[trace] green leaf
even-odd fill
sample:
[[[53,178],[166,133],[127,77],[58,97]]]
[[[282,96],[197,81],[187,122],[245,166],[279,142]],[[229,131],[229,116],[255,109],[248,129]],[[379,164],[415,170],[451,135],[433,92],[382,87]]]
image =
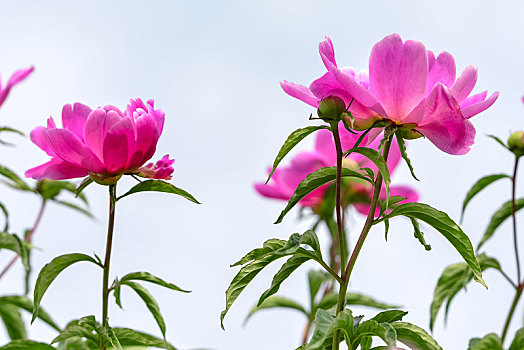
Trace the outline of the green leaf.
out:
[[[346,305],[352,305],[365,306],[380,309],[394,309],[400,307],[397,305],[389,304],[382,302],[378,301],[372,297],[364,294],[353,292],[349,292],[346,296]],[[333,292],[327,294],[322,298],[317,306],[319,308],[325,309],[329,309],[335,306],[338,300],[338,294]]]
[[[376,319],[372,319],[364,322],[356,329],[355,338],[353,342],[353,349],[357,349],[356,348],[360,342],[362,349],[369,349],[372,343],[371,337],[376,336],[383,340],[386,344],[395,348],[397,339],[397,335],[395,330],[390,323],[385,322],[381,323],[375,320]]]
[[[503,174],[494,174],[496,175],[491,175],[480,178],[471,188],[468,192],[464,200],[462,208],[461,217],[461,222],[462,222],[465,210],[468,204],[471,200],[474,197],[485,188],[489,185],[501,179],[506,178],[512,179],[509,175]]]
[[[308,270],[308,281],[310,296],[310,305],[313,305],[314,303],[315,298],[318,293],[323,282],[327,281],[331,277],[323,271],[314,270],[310,270],[309,272]]]
[[[284,210],[281,213],[275,224],[281,223],[285,215],[303,198],[316,189],[336,179],[336,167],[324,167],[310,174],[299,184]],[[358,178],[373,184],[373,181],[366,176],[356,171],[351,170],[347,168],[342,169],[342,177],[351,177]]]
[[[9,220],[9,214],[6,207],[0,202],[0,210],[3,214],[5,219],[5,222],[3,230],[5,232],[7,232],[9,228],[9,223],[8,218]]]
[[[464,232],[447,214],[432,207],[426,204],[418,203],[403,203],[393,209],[385,218],[391,218],[397,216],[403,216],[420,220],[428,224],[444,236],[455,248],[472,270],[476,281],[488,288],[482,278],[482,273],[478,262],[475,256],[472,245],[468,237]],[[381,220],[375,221],[380,222]]]
[[[93,258],[87,255],[78,253],[68,254],[60,256],[54,259],[49,263],[44,266],[40,272],[36,282],[34,293],[34,309],[31,324],[36,319],[39,313],[39,308],[42,297],[50,285],[59,274],[65,269],[71,265],[78,262],[85,261],[90,262],[100,267],[103,267]]]
[[[411,221],[414,229],[414,235],[424,247],[426,250],[427,251],[431,250],[431,245],[427,244],[424,237],[424,233],[420,230],[420,226],[417,220],[413,218],[410,218]]]
[[[350,341],[353,337],[354,331],[354,319],[350,310],[346,309],[342,311],[335,317],[331,315],[331,313],[325,310],[319,309],[315,316],[315,321],[316,327],[309,343],[303,348],[306,350],[322,350],[326,349],[326,346],[330,346],[335,331],[340,330],[344,333],[346,340]]]
[[[353,148],[345,152],[344,155],[347,155],[351,153],[358,153],[364,156],[374,163],[378,169],[383,178],[384,183],[386,191],[386,210],[388,206],[388,200],[390,196],[390,182],[391,184],[390,176],[387,164],[383,157],[377,151],[370,148],[362,147],[357,148]]]
[[[407,154],[405,143],[405,142],[399,130],[395,133],[396,137],[400,151],[402,157],[405,161],[410,171],[412,176],[415,180],[419,181],[414,172],[414,170],[410,160]]]
[[[22,340],[15,340],[9,343],[4,346],[0,347],[0,350],[55,350],[53,347],[47,344],[37,342],[29,340],[24,339]]]
[[[509,147],[498,137],[494,135],[490,135],[488,134],[487,136],[493,139],[503,147],[504,147],[504,148],[509,150]]]
[[[178,195],[183,197],[196,204],[201,204],[193,196],[184,190],[177,187],[167,182],[159,180],[146,180],[136,185],[127,192],[116,199],[119,200],[134,193],[149,191],[169,193]]]
[[[29,185],[13,171],[5,167],[0,165],[0,174],[13,182],[10,185],[21,190],[28,191],[33,191]]]
[[[399,341],[412,348],[420,350],[442,350],[439,344],[425,331],[421,328],[412,324],[404,322],[395,322],[391,324],[396,332],[398,341]]]
[[[263,301],[259,306],[254,306],[246,317],[244,323],[248,323],[247,322],[251,317],[251,316],[260,311],[265,309],[280,308],[284,308],[289,309],[296,310],[302,313],[307,317],[308,316],[307,312],[303,306],[297,302],[291,299],[285,297],[279,296],[270,296]]]
[[[25,136],[25,134],[21,131],[18,130],[11,127],[10,127],[2,126],[4,127],[0,127],[0,132],[9,132],[17,134],[21,136]]]
[[[112,328],[108,325],[106,325],[106,330],[108,335],[110,339],[111,345],[115,348],[119,350],[123,350],[122,345],[121,345],[119,340]]]
[[[290,151],[301,141],[306,137],[317,130],[326,129],[330,127],[322,125],[323,126],[310,126],[293,131],[288,137],[280,149],[273,163],[272,169],[266,181],[266,185],[268,183],[279,164]]]
[[[28,253],[28,249],[27,244],[21,241],[19,237],[15,234],[11,234],[4,232],[0,232],[0,249],[5,249],[10,250],[14,252],[19,255],[23,264],[26,269],[29,269]]]
[[[517,350],[524,349],[524,328],[520,328],[516,333],[514,339],[511,344],[509,350]]]
[[[466,263],[455,263],[445,268],[437,283],[430,309],[430,329],[433,330],[435,320],[442,305],[446,302],[445,317],[447,318],[449,307],[453,299],[461,289],[465,288],[466,286],[474,277],[472,271]],[[500,271],[501,269],[498,261],[490,257],[483,253],[477,256],[482,272],[489,268],[493,268]]]
[[[83,338],[87,340],[87,344],[90,348],[104,346],[110,345],[110,339],[105,329],[96,322],[94,316],[88,316],[75,321],[70,322],[60,334],[52,340],[51,344],[62,342],[66,342],[70,340],[74,340]]]
[[[37,191],[41,195],[43,199],[54,199],[63,191],[67,191],[71,193],[76,195],[77,191],[76,186],[72,183],[67,181],[63,181],[51,180],[46,179],[38,181],[37,186]],[[78,196],[83,202],[87,204],[87,198],[82,194],[78,194]]]
[[[147,282],[155,284],[169,289],[186,293],[190,293],[191,291],[183,289],[171,283],[169,283],[147,272],[135,272],[124,275],[120,281],[122,283],[128,281],[138,280]]]
[[[512,201],[510,200],[505,203],[494,213],[488,226],[484,233],[482,238],[477,247],[477,251],[482,247],[484,243],[490,239],[498,227],[508,218],[512,215]],[[515,211],[518,211],[524,207],[524,198],[520,198],[515,201],[515,207],[516,205]]]
[[[502,346],[501,341],[498,335],[494,333],[490,333],[482,338],[477,338],[471,339],[467,350],[503,350]],[[510,346],[510,350],[518,350],[523,348],[521,347],[513,349]]]
[[[24,322],[18,308],[16,306],[8,304],[0,304],[0,317],[2,320],[10,339],[12,340],[17,339],[22,339],[27,337],[27,335]]]
[[[68,201],[60,200],[53,200],[54,202],[67,207],[71,209],[75,210],[89,217],[89,218],[93,218],[94,217],[92,213],[87,209],[81,207],[75,204]]]
[[[259,299],[257,306],[260,306],[264,301],[268,297],[275,294],[279,289],[281,284],[300,266],[307,261],[311,259],[311,257],[300,256],[296,255],[298,256],[293,256],[287,260],[277,273],[274,276],[271,285],[269,289],[265,291]]]
[[[387,311],[381,312],[376,315],[372,319],[378,322],[379,323],[385,323],[383,322],[390,323],[400,321],[402,320],[404,316],[408,314],[408,312],[400,310],[389,310]]]
[[[292,234],[288,241],[269,240],[265,242],[263,247],[251,251],[233,266],[240,264],[245,264],[233,279],[226,291],[226,308],[222,311],[220,319],[222,328],[224,329],[223,320],[231,306],[241,293],[254,278],[267,266],[274,261],[280,258],[291,255],[306,256],[319,261],[319,252],[307,250],[301,247],[302,244],[307,245],[315,249],[319,249],[318,239],[312,230],[308,230],[302,235],[296,234]]]
[[[158,338],[152,335],[145,333],[126,328],[113,328],[114,333],[119,340],[121,345],[124,347],[133,346],[147,346],[165,349],[172,350],[177,350],[174,346],[164,340]]]
[[[163,336],[165,337],[166,329],[165,322],[160,312],[158,304],[151,294],[144,287],[139,284],[134,282],[128,281],[122,282],[121,280],[120,284],[125,285],[133,289],[144,302],[149,310],[153,316],[161,331]]]
[[[23,296],[11,295],[13,296],[4,296],[0,297],[0,305],[12,305],[16,307],[24,310],[28,312],[32,313],[34,308],[33,302],[27,297]],[[44,310],[40,309],[38,313],[37,317],[51,327],[60,332],[60,328],[51,318]]]

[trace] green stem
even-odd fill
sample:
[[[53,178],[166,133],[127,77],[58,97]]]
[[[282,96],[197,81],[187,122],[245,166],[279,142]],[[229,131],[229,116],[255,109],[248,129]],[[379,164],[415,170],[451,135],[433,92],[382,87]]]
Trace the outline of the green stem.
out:
[[[344,310],[346,298],[346,295],[352,271],[367,236],[373,223],[381,189],[383,180],[381,173],[379,172],[376,179],[374,189],[372,200],[371,200],[369,212],[364,226],[350,258],[346,268],[343,273],[342,278],[343,283],[341,284],[338,297],[337,308],[337,315]],[[383,158],[387,161],[388,156],[393,136],[388,133],[383,137],[387,138],[384,145]],[[332,350],[338,350],[340,343],[340,332],[338,329],[334,334]]]
[[[524,286],[522,283],[521,285],[519,285],[516,291],[516,294],[513,301],[511,306],[507,317],[505,323],[502,333],[501,338],[501,344],[504,344],[504,341],[506,337],[514,312],[522,294]]]
[[[102,301],[102,323],[103,327],[107,327],[108,311],[108,299],[110,290],[108,285],[109,279],[110,261],[112,244],[114,227],[115,212],[116,202],[116,184],[114,184],[109,186],[109,211],[108,228],[105,257],[103,278]],[[102,348],[105,350],[105,346]]]
[[[345,240],[343,225],[342,213],[341,198],[342,174],[342,162],[343,154],[337,122],[332,124],[331,127],[334,139],[336,151],[337,166],[336,175],[336,204],[335,208],[336,212],[337,230],[337,241],[339,249],[340,259],[340,263],[342,267],[345,264],[347,259],[346,255]]]

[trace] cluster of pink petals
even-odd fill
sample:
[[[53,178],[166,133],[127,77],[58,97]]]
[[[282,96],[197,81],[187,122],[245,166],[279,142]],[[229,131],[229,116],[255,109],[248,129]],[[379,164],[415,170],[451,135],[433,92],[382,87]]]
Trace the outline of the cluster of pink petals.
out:
[[[8,96],[12,87],[16,85],[24,80],[34,71],[34,67],[28,67],[30,68],[21,69],[12,74],[4,88],[1,83],[0,79],[0,107],[4,103]]]
[[[396,125],[411,125],[444,152],[457,155],[467,153],[474,141],[475,130],[469,119],[490,107],[497,100],[498,92],[493,93],[488,99],[486,91],[471,95],[477,80],[477,67],[467,66],[457,79],[454,58],[447,52],[440,53],[437,57],[420,42],[408,40],[403,42],[399,35],[394,34],[384,38],[373,47],[369,60],[369,75],[366,71],[358,72],[351,68],[337,68],[332,41],[328,38],[319,45],[320,54],[328,72],[311,84],[309,88],[284,81],[281,85],[288,94],[317,108],[320,99],[333,95],[338,96],[348,103],[354,98],[351,111],[356,120],[385,119]]]
[[[83,177],[89,174],[93,175],[100,179],[115,177],[125,174],[142,172],[141,167],[152,157],[156,150],[156,146],[163,129],[165,115],[162,110],[154,108],[154,101],[150,100],[145,103],[140,99],[131,100],[124,112],[113,106],[108,106],[92,110],[87,106],[80,103],[64,105],[62,112],[62,122],[63,128],[57,128],[53,118],[48,118],[47,127],[37,127],[30,134],[31,140],[51,157],[51,161],[26,171],[26,177],[37,179],[52,179],[56,180]],[[152,174],[154,178],[161,178],[162,174],[167,178],[171,176],[170,162],[165,156],[158,166],[147,166],[146,174]]]
[[[271,180],[267,185],[261,182],[255,184],[255,188],[262,196],[289,201],[299,183],[305,179],[307,175],[321,168],[336,166],[336,151],[331,131],[325,130],[319,130],[316,135],[314,150],[300,152],[292,159],[290,165],[277,168],[274,173]],[[365,195],[370,200],[359,203],[355,203],[352,198],[348,198],[357,210],[364,214],[368,214],[373,188],[357,182],[352,184],[354,190]],[[300,201],[301,206],[315,208],[322,202],[325,192],[330,184],[318,188],[309,194]],[[352,153],[342,162],[351,167],[368,167],[377,172],[377,168],[368,158],[356,153]],[[406,197],[408,201],[418,201],[418,193],[409,186],[390,186],[391,195],[398,195]],[[341,125],[339,129],[343,149],[349,149],[353,147],[359,136],[350,133]],[[398,146],[391,148],[387,163],[391,174],[399,163],[401,158]],[[377,149],[380,143],[380,139],[375,139],[368,147]],[[381,197],[385,199],[385,188],[381,193]]]
[[[169,180],[173,177],[171,176],[175,169],[171,166],[174,164],[175,160],[169,158],[169,155],[166,155],[155,163],[149,163],[139,169],[139,175],[147,178],[158,179],[162,179]]]

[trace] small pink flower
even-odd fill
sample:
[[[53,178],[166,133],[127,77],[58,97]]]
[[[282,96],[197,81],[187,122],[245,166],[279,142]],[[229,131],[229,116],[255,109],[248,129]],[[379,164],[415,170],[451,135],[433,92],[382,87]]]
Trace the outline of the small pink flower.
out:
[[[338,68],[332,52],[333,48],[329,39],[320,45],[329,53],[324,61],[330,72],[334,74],[337,82],[341,85],[344,92],[359,102],[358,109],[351,110],[355,118],[365,118],[372,116],[387,120],[396,125],[411,125],[444,152],[457,155],[467,153],[474,141],[475,130],[469,119],[490,107],[500,95],[496,91],[487,99],[487,91],[470,96],[477,80],[477,68],[469,65],[457,79],[454,58],[448,52],[443,52],[436,57],[431,51],[427,51],[422,43],[410,40],[403,42],[399,35],[395,34],[386,37],[373,47],[369,60],[369,86],[364,86],[360,80]]]
[[[35,179],[47,178],[56,180],[83,177],[87,175],[102,182],[106,179],[118,179],[122,174],[137,173],[142,165],[152,157],[156,150],[157,142],[162,132],[165,114],[162,110],[154,108],[154,101],[150,100],[145,103],[141,99],[131,100],[124,113],[114,106],[108,106],[94,110],[80,103],[64,106],[62,112],[62,122],[63,128],[57,128],[52,117],[48,119],[47,127],[37,127],[31,133],[31,140],[52,158],[49,162],[28,170],[25,175]]]
[[[148,163],[148,164],[138,169],[139,172],[138,175],[144,177],[155,179],[162,179],[169,180],[173,177],[171,176],[174,171],[173,165],[175,161],[174,159],[169,159],[169,155],[166,155],[156,162],[156,164],[152,163]]]
[[[3,88],[0,80],[0,106],[4,103],[8,96],[12,87],[16,85],[24,80],[34,71],[34,67],[28,67],[30,68],[21,69],[12,74],[8,81],[6,86]]]
[[[289,201],[299,183],[305,179],[307,175],[323,167],[336,166],[336,151],[331,131],[326,130],[319,130],[316,135],[314,151],[302,151],[292,159],[290,165],[277,168],[269,184],[255,183],[255,188],[262,196]],[[373,189],[366,184],[358,182],[350,182],[350,187],[342,191],[351,197],[344,200],[354,205],[360,213],[368,206],[371,199]],[[343,166],[356,170],[362,167],[368,167],[377,172],[377,167],[367,158],[357,153],[353,153],[343,160]],[[329,183],[313,191],[300,201],[300,206],[316,208],[322,202]],[[407,197],[409,202],[418,200],[418,195],[416,191],[406,186],[391,186],[391,194]],[[360,135],[351,134],[341,125],[339,129],[343,149],[351,149]],[[398,146],[392,147],[388,159],[388,166],[391,174],[399,164],[401,158]],[[375,139],[368,147],[377,149],[380,143],[380,139]],[[385,189],[382,189],[381,197],[385,198]]]

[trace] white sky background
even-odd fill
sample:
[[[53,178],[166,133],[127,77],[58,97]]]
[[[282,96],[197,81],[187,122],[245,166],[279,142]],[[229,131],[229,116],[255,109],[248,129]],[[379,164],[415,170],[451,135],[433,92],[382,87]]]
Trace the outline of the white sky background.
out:
[[[326,34],[333,39],[339,64],[365,68],[372,45],[386,35],[397,31],[404,39],[418,39],[435,52],[446,50],[454,55],[459,72],[470,63],[480,67],[476,92],[500,90],[501,96],[493,107],[472,120],[477,129],[477,143],[466,157],[443,154],[427,140],[410,141],[407,148],[421,183],[413,181],[402,164],[392,182],[412,185],[421,191],[422,201],[445,211],[457,220],[465,193],[476,179],[488,174],[512,171],[512,156],[485,136],[488,132],[506,139],[510,131],[522,128],[524,84],[523,3],[516,1],[381,1],[221,1],[177,1],[1,2],[0,7],[0,69],[4,82],[15,69],[34,64],[37,71],[14,91],[0,111],[0,122],[28,132],[52,114],[58,121],[63,104],[79,101],[94,107],[111,104],[124,108],[130,97],[153,98],[166,113],[166,124],[155,159],[169,152],[176,159],[173,183],[193,193],[203,204],[198,206],[178,197],[155,193],[134,195],[118,204],[111,276],[145,270],[194,291],[187,295],[152,286],[148,289],[157,299],[166,320],[169,340],[182,349],[202,347],[225,350],[293,349],[298,345],[304,324],[302,316],[291,311],[273,311],[257,314],[244,328],[241,321],[269,284],[278,264],[260,274],[235,303],[226,319],[226,333],[219,328],[219,314],[224,305],[224,292],[237,270],[228,265],[270,237],[284,238],[308,228],[309,223],[296,221],[296,210],[278,227],[272,224],[285,203],[263,199],[252,189],[253,182],[262,180],[281,143],[291,131],[310,123],[307,119],[313,109],[281,92],[278,82],[285,79],[306,85],[325,72],[316,47]],[[409,312],[406,320],[428,328],[429,306],[436,281],[445,266],[460,261],[458,254],[438,233],[426,227],[426,238],[434,249],[428,253],[413,237],[412,229],[405,219],[393,220],[388,243],[384,242],[382,226],[371,231],[353,275],[351,288],[389,302],[403,304]],[[97,221],[51,204],[33,242],[44,250],[34,252],[33,263],[36,271],[57,255],[75,252],[104,254],[107,204],[106,188],[92,186],[86,191]],[[489,291],[473,284],[455,299],[446,328],[440,314],[434,335],[444,349],[465,349],[469,338],[500,331],[514,292],[498,274],[486,272]],[[72,318],[93,314],[100,318],[101,272],[89,264],[77,264],[67,270],[52,284],[41,304],[63,326]],[[489,189],[470,205],[463,227],[476,245],[495,209],[510,196],[510,184],[501,182]],[[123,291],[124,312],[110,301],[110,323],[160,334],[154,321],[141,301],[131,291]],[[47,156],[27,139],[11,137],[17,148],[0,148],[0,161],[20,173],[47,160]],[[33,222],[38,206],[37,198],[1,187],[1,201],[10,205],[12,228],[19,232]],[[485,247],[488,253],[497,256],[511,277],[515,274],[510,227],[507,222]],[[309,264],[283,284],[281,294],[306,302],[306,274]],[[0,284],[0,294],[22,292],[22,268],[18,264]],[[33,339],[49,341],[57,334],[38,322],[29,330]],[[517,309],[509,336],[522,324],[522,308]],[[354,219],[351,241],[355,242],[361,219]],[[1,265],[9,261],[10,253],[0,253]],[[119,192],[133,183],[121,182]],[[375,310],[358,309],[370,316]],[[300,148],[311,147],[312,138]],[[0,332],[1,344],[7,337]]]

